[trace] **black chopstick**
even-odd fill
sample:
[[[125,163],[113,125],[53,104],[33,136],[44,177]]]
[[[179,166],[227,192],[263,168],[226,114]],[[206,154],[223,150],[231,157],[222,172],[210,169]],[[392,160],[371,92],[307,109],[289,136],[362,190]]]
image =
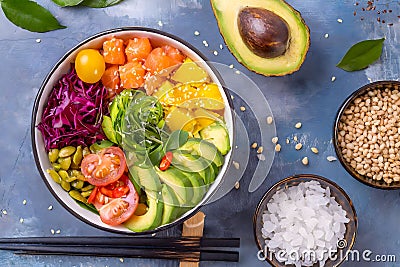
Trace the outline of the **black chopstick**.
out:
[[[76,247],[70,246],[66,247],[43,245],[0,245],[0,249],[17,251],[15,253],[19,255],[56,255],[79,256],[111,257],[130,258],[146,258],[169,259],[188,261],[192,262],[203,261],[220,261],[237,262],[239,259],[239,251],[221,250],[209,250],[197,251],[191,250],[185,251],[169,249],[157,249],[145,248],[139,249],[107,247]]]
[[[9,238],[0,238],[0,244],[43,244],[65,246],[85,246],[126,247],[139,248],[143,247],[164,248],[197,248],[201,247],[205,248],[216,247],[221,247],[240,248],[240,238],[215,238],[193,237],[113,237],[96,237],[92,236],[84,237],[66,237],[62,236],[60,237],[31,237]]]

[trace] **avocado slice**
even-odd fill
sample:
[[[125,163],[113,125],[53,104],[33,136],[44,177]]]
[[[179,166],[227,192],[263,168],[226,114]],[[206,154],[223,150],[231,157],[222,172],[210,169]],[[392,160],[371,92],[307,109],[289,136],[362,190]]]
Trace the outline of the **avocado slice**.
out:
[[[181,206],[184,207],[191,206],[191,201],[193,197],[193,190],[192,185],[189,179],[180,171],[173,167],[171,167],[166,170],[162,171],[157,168],[156,167],[156,171],[160,178],[162,182],[168,185],[175,193]]]
[[[153,167],[151,166],[148,168],[143,167],[139,166],[134,166],[130,168],[131,172],[132,175],[136,182],[147,191],[160,191],[161,189],[161,183],[159,178]]]
[[[292,73],[298,70],[304,61],[310,44],[310,35],[308,27],[298,11],[282,0],[249,0],[245,1],[237,0],[211,0],[212,7],[221,33],[225,41],[232,54],[236,57],[238,61],[250,70],[266,76],[281,76]]]
[[[179,212],[179,207],[180,205],[177,197],[173,191],[167,184],[163,184],[161,192],[164,205],[161,223],[163,225],[168,223],[171,222],[177,218],[178,210]]]
[[[183,171],[190,172],[199,172],[205,169],[209,166],[209,162],[204,158],[203,157],[190,154],[188,151],[187,151],[176,150],[172,152],[173,154],[172,161],[172,165]]]
[[[224,125],[223,125],[219,123],[214,123],[200,131],[200,135],[203,139],[208,141],[216,146],[216,147],[221,153],[223,155],[227,154],[231,148],[230,145],[230,141],[229,136],[227,130]]]
[[[192,185],[193,189],[193,197],[191,201],[191,202],[194,206],[198,204],[201,201],[207,190],[207,186],[205,184],[203,179],[199,174],[195,173],[193,173],[183,172],[183,173],[190,181]]]
[[[219,166],[223,165],[224,159],[221,153],[215,146],[215,145],[205,140],[198,138],[190,138],[184,145],[180,147],[180,150],[184,150],[189,152],[192,154],[203,157],[208,160],[215,163],[215,165],[219,167]]]
[[[217,166],[213,163],[212,162],[210,167],[212,170],[213,175],[211,176],[210,177],[209,183],[213,183],[218,175],[220,170],[220,167]]]
[[[136,215],[132,215],[124,224],[127,228],[135,232],[142,232],[147,230],[154,229],[161,225],[162,216],[163,212],[163,203],[160,198],[159,194],[150,193],[152,194],[147,194],[148,204],[148,209],[146,213],[140,216]]]

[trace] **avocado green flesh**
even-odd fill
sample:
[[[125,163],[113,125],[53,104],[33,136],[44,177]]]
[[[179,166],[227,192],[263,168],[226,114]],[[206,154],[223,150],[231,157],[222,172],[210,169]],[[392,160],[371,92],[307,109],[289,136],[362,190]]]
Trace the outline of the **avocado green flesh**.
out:
[[[228,133],[225,127],[219,123],[215,123],[201,130],[200,133],[201,137],[206,140],[215,145],[219,151],[223,155],[227,154],[231,148],[230,146],[230,142]]]
[[[263,75],[270,76],[280,76],[292,73],[298,70],[304,61],[309,47],[310,39],[309,29],[302,18],[299,12],[294,9],[284,1],[280,0],[249,0],[245,1],[237,0],[211,0],[212,7],[221,33],[228,47],[237,60],[249,69]],[[283,55],[273,58],[265,58],[255,55],[246,45],[243,41],[239,31],[238,22],[238,16],[241,9],[246,7],[250,7],[266,9],[275,13],[285,20],[289,27],[290,42],[287,50]]]
[[[192,185],[190,181],[182,172],[177,169],[171,167],[164,171],[156,170],[162,182],[168,185],[175,193],[181,206],[189,206],[193,197],[193,190]]]
[[[161,225],[162,216],[163,212],[163,203],[156,194],[155,197],[151,197],[148,194],[148,210],[145,214],[138,216],[133,214],[124,224],[127,228],[135,232],[142,232],[150,229],[154,229]],[[154,196],[154,194],[151,195]]]
[[[153,191],[157,191],[161,190],[161,183],[159,178],[157,174],[154,169],[155,168],[145,168],[137,166],[132,166],[131,169],[132,175],[137,183],[142,187],[144,187],[146,191],[150,190]]]
[[[196,155],[201,156],[210,161],[214,162],[217,166],[221,166],[222,165],[224,160],[222,155],[221,154],[213,144],[205,140],[203,140],[199,138],[191,138],[179,149],[184,150],[185,150],[195,154]]]
[[[184,171],[191,172],[199,172],[203,170],[208,167],[209,164],[208,164],[207,160],[202,157],[190,154],[185,151],[177,150],[173,152],[172,163],[172,165]]]
[[[175,220],[179,211],[179,202],[175,194],[170,187],[163,183],[161,192],[164,206],[163,211],[161,223],[163,225],[171,222]]]
[[[193,173],[183,172],[183,173],[190,181],[192,185],[193,191],[193,197],[191,201],[191,202],[193,205],[197,205],[202,199],[204,196],[206,192],[207,188],[205,185],[203,178],[198,174],[197,173]]]

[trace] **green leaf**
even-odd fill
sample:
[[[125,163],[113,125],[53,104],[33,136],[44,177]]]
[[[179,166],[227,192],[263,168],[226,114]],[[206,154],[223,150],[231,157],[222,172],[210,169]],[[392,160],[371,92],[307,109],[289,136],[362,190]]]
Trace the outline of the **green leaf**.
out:
[[[92,144],[89,148],[92,153],[96,153],[105,148],[107,148],[113,146],[113,142],[112,142],[108,140],[102,140],[102,141]]]
[[[124,0],[85,0],[80,4],[82,5],[94,8],[103,8],[117,4],[123,1]]]
[[[66,28],[65,26],[59,24],[56,18],[46,9],[36,3],[32,1],[26,0],[1,0],[1,7],[7,19],[17,26],[32,32],[46,32],[54,30]]]
[[[381,55],[382,51],[383,43],[385,39],[381,38],[376,40],[368,40],[362,41],[352,46],[341,60],[336,66],[346,71],[355,71],[363,69],[367,67],[371,64],[378,60]]]
[[[73,6],[79,5],[83,0],[52,0],[53,2],[62,7]]]
[[[96,209],[94,205],[86,203],[83,203],[79,201],[75,200],[77,204],[83,208],[92,212],[99,215],[99,211]]]

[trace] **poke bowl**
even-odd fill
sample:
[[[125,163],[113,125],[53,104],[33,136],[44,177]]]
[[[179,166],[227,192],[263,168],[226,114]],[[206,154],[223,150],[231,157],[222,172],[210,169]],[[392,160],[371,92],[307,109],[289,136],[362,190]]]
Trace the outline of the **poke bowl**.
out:
[[[196,213],[212,196],[218,189],[230,164],[234,137],[234,125],[231,99],[220,76],[201,53],[188,43],[170,34],[152,29],[140,27],[124,27],[99,33],[86,39],[67,52],[55,65],[44,80],[36,97],[32,114],[31,133],[33,152],[37,167],[44,182],[55,198],[71,213],[79,219],[99,229],[121,234],[140,235],[154,233],[180,223]]]

